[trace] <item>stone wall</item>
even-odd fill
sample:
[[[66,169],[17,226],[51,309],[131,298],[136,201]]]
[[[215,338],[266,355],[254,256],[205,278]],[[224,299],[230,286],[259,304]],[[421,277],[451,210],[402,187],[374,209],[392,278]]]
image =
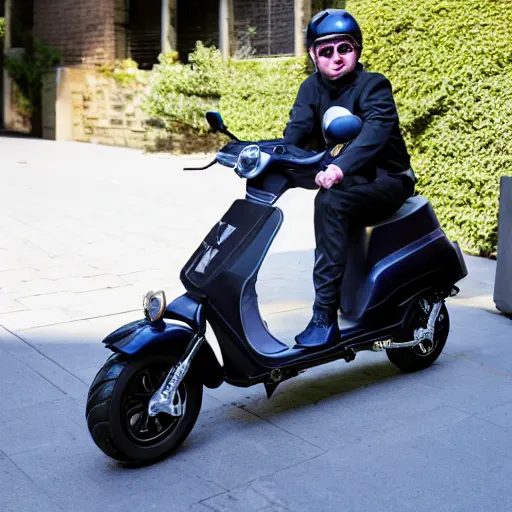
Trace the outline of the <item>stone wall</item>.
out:
[[[89,0],[85,1],[69,0],[34,0],[34,35],[41,40],[44,44],[56,47],[62,52],[64,66],[110,62],[114,61],[116,48],[115,25],[115,0]]]
[[[147,147],[157,134],[145,124],[149,117],[142,111],[141,106],[145,86],[139,83],[124,87],[120,86],[113,78],[109,78],[94,69],[74,68],[62,68],[53,73],[45,76],[43,92],[43,138],[57,140],[69,140],[141,148]]]

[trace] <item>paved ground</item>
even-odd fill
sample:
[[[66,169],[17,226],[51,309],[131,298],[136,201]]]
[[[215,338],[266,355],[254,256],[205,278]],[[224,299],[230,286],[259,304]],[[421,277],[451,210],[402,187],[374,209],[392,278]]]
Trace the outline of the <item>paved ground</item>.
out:
[[[141,296],[146,290],[164,288],[170,298],[182,293],[177,272],[211,226],[243,190],[243,181],[219,167],[200,173],[179,171],[185,160],[160,156],[145,156],[137,151],[69,143],[54,143],[23,139],[0,138],[0,376],[0,512],[108,511],[337,511],[509,511],[512,507],[512,388],[511,321],[498,313],[492,302],[495,262],[467,257],[471,275],[461,283],[462,293],[448,304],[453,325],[446,349],[433,368],[418,374],[401,375],[382,354],[362,354],[348,366],[342,361],[312,370],[281,386],[270,401],[265,398],[263,387],[240,389],[225,385],[207,393],[199,421],[183,447],[173,457],[150,467],[128,470],[104,457],[89,437],[84,418],[84,404],[89,383],[108,354],[99,341],[117,326],[140,317]],[[264,313],[272,331],[289,341],[308,319],[312,294],[312,192],[292,191],[282,201],[286,222],[261,271],[258,287]]]

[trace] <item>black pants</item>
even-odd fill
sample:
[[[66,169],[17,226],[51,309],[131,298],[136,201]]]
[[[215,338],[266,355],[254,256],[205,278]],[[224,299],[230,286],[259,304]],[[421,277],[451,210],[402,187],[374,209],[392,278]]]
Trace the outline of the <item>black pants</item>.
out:
[[[414,188],[413,182],[406,177],[393,176],[382,172],[375,181],[363,184],[355,184],[351,181],[342,182],[330,189],[321,188],[316,196],[314,222],[316,243],[314,273],[315,299],[314,308],[328,310],[333,313],[340,307],[340,291],[347,260],[347,245],[349,237],[349,228],[356,226],[366,226],[385,220],[399,209],[408,197],[412,195]]]

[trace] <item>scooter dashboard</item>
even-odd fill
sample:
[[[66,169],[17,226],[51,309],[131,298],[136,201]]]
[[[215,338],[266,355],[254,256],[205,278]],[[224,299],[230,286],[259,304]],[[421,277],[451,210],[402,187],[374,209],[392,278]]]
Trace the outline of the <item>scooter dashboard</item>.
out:
[[[234,169],[237,174],[242,178],[251,179],[255,178],[261,174],[270,164],[276,164],[284,168],[294,170],[309,169],[313,167],[319,167],[322,163],[326,156],[327,151],[317,152],[305,150],[289,144],[285,144],[281,139],[273,140],[254,142],[231,142],[227,144],[217,152],[216,161],[222,165]]]

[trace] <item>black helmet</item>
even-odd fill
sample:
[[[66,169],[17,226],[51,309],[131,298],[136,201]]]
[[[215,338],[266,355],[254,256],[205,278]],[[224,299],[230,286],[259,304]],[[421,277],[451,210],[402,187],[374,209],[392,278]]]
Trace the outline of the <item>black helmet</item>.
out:
[[[310,22],[307,29],[306,41],[308,50],[317,42],[335,38],[344,35],[350,36],[358,46],[360,52],[362,49],[362,32],[355,18],[346,11],[339,9],[326,9],[315,15]]]

